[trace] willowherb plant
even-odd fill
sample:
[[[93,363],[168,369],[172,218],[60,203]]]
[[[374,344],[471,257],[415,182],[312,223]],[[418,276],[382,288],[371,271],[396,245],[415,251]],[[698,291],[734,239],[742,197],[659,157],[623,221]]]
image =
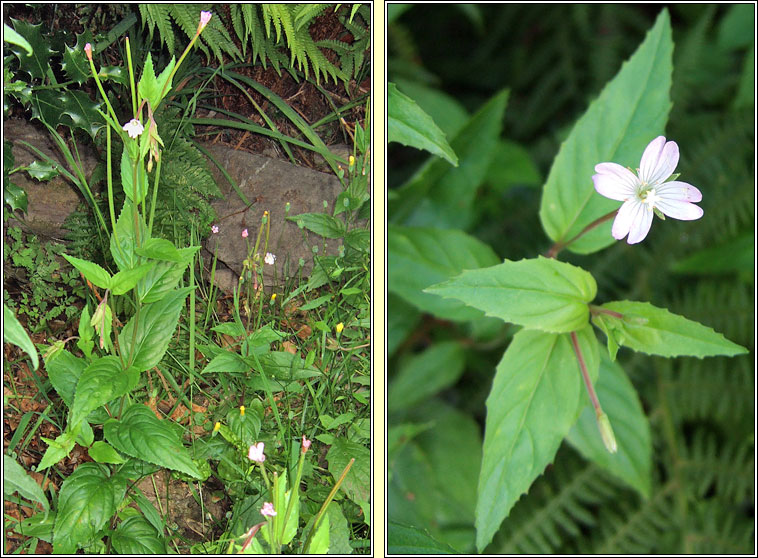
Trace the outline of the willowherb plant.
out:
[[[89,42],[84,49],[91,71],[108,112],[100,112],[107,123],[107,180],[110,217],[113,230],[109,248],[119,271],[113,275],[95,263],[70,256],[63,255],[84,277],[90,286],[105,290],[93,314],[85,307],[80,318],[78,347],[84,356],[78,358],[64,348],[64,341],[57,341],[45,354],[45,364],[51,383],[69,408],[65,429],[55,440],[51,440],[37,470],[45,470],[65,458],[77,443],[88,449],[95,462],[80,465],[61,485],[53,533],[53,552],[72,553],[79,548],[100,544],[108,523],[124,499],[129,481],[158,466],[168,468],[199,480],[208,477],[193,460],[174,430],[161,421],[145,406],[132,401],[129,394],[138,384],[142,373],[158,364],[166,352],[186,299],[194,287],[177,288],[199,246],[178,248],[169,241],[151,236],[163,146],[153,114],[171,89],[174,74],[211,18],[210,12],[202,12],[195,35],[177,63],[174,58],[157,77],[148,53],[142,76],[136,85],[127,41],[128,62],[133,118],[121,125],[100,82]],[[114,132],[124,144],[120,167],[121,183],[126,199],[119,213],[114,206],[111,152],[111,137]],[[112,309],[113,295],[131,295],[136,311],[123,327]],[[148,173],[155,164],[156,168],[151,203],[148,207]],[[104,440],[95,442],[91,424],[102,424]],[[130,523],[122,521],[114,532],[129,537]],[[112,536],[110,542],[117,552],[124,537]],[[160,536],[155,532],[154,542],[160,549]]]
[[[497,367],[489,397],[476,509],[476,547],[482,552],[520,497],[553,460],[564,438],[587,458],[648,497],[651,489],[652,447],[648,422],[633,386],[615,360],[620,346],[650,355],[699,357],[742,354],[748,351],[708,327],[645,302],[627,300],[593,303],[598,290],[594,276],[582,268],[556,259],[565,248],[577,254],[592,254],[626,237],[629,244],[638,244],[648,235],[654,215],[690,221],[703,217],[701,190],[673,175],[679,159],[679,146],[662,135],[669,115],[673,45],[668,13],[664,10],[640,47],[579,120],[557,154],[543,190],[540,221],[552,244],[546,255],[492,265],[496,258],[490,249],[460,231],[389,225],[389,290],[419,308],[443,318],[464,321],[487,315],[520,326]],[[457,156],[438,128],[427,125],[428,117],[408,98],[391,88],[388,103],[390,139],[424,149],[456,165]],[[437,178],[435,166],[448,164],[439,159],[395,193],[393,213],[398,221],[410,215],[421,221],[430,214],[453,226],[466,220],[460,214],[468,200],[456,200],[456,215],[433,198],[421,210],[416,203],[427,175]],[[451,260],[459,267],[444,280],[420,282],[441,273],[430,265],[426,276],[407,277],[414,257],[432,258],[428,252],[440,245],[435,257]],[[504,107],[506,96],[500,93],[470,120],[480,123]],[[603,355],[591,323],[606,335],[608,353]],[[460,138],[471,132],[465,127],[453,144],[456,150],[469,148]],[[636,173],[622,165],[640,162]],[[446,191],[434,195],[444,199]]]

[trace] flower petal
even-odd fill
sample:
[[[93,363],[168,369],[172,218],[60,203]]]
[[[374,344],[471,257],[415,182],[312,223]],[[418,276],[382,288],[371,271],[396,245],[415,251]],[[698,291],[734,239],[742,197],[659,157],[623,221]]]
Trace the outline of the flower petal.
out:
[[[702,193],[695,187],[687,183],[678,181],[670,181],[659,185],[656,189],[656,195],[660,198],[668,200],[677,200],[693,202],[698,202],[702,200]]]
[[[666,216],[681,220],[695,220],[701,218],[703,215],[703,209],[697,205],[684,201],[668,199],[657,200],[656,207],[662,211]]]
[[[620,201],[625,201],[635,195],[637,183],[637,177],[630,171],[622,166],[615,163],[608,162],[599,164],[595,166],[596,174],[592,177],[596,191],[602,195],[608,198]]]
[[[651,226],[653,215],[652,209],[646,204],[636,201],[631,201],[623,204],[619,211],[613,224],[612,233],[613,237],[617,239],[621,239],[628,234],[627,243],[634,244],[643,240],[647,235]]]
[[[672,174],[678,164],[679,156],[679,149],[677,143],[672,141],[666,142],[664,136],[659,136],[651,142],[646,148],[641,159],[639,174],[640,180],[648,184],[653,185],[661,183]]]

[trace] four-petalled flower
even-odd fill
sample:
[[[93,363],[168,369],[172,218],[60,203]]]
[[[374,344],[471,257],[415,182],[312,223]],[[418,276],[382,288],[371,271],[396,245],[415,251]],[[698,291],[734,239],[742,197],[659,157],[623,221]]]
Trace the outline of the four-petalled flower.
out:
[[[695,220],[703,216],[703,209],[691,202],[698,202],[702,200],[702,194],[697,188],[687,183],[675,180],[666,181],[673,173],[679,160],[679,148],[675,141],[666,141],[665,136],[659,136],[650,142],[642,156],[637,174],[618,164],[610,162],[601,163],[595,166],[596,174],[592,177],[596,191],[605,197],[624,202],[619,210],[612,227],[612,236],[619,240],[628,235],[627,242],[633,244],[641,242],[647,235],[650,229],[654,213],[664,219],[663,215],[681,220]]]
[[[131,138],[135,139],[143,133],[144,127],[141,122],[137,119],[133,119],[123,126],[123,130],[126,131]]]
[[[265,502],[262,507],[260,511],[261,515],[266,516],[272,517],[277,515],[277,513],[274,508],[272,503],[268,502]]]
[[[274,265],[277,256],[269,252],[267,252],[264,259],[264,262],[269,265]]]

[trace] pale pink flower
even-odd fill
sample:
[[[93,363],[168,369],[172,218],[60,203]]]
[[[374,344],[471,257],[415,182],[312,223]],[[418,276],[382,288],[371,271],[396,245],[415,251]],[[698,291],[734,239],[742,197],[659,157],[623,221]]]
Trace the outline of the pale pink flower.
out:
[[[86,43],[84,47],[84,50],[86,55],[89,60],[92,60],[92,46],[90,43]]]
[[[241,234],[242,238],[247,238],[248,236],[248,229],[244,229]]]
[[[276,259],[275,255],[269,252],[267,252],[264,258],[264,262],[269,265],[274,265]]]
[[[266,516],[273,517],[277,515],[277,513],[274,508],[272,503],[268,502],[265,502],[262,507],[260,511],[261,515]]]
[[[643,153],[637,174],[618,164],[610,162],[601,163],[595,166],[596,174],[592,177],[596,191],[605,197],[624,202],[619,210],[612,227],[612,236],[619,240],[628,235],[627,242],[633,244],[640,242],[646,237],[650,229],[654,212],[662,219],[666,216],[681,220],[698,220],[703,214],[703,209],[692,203],[702,201],[702,194],[697,188],[687,183],[675,180],[665,181],[671,176],[677,165],[679,158],[679,148],[675,141],[666,142],[665,136],[659,136],[650,142]]]
[[[137,119],[133,119],[123,126],[123,130],[126,131],[131,138],[135,139],[143,133],[144,127],[141,122]]]
[[[260,463],[262,463],[265,461],[266,457],[264,453],[264,445],[263,441],[258,443],[250,446],[249,451],[248,458],[253,461]]]
[[[303,435],[302,440],[302,453],[306,453],[310,447],[312,442],[310,442],[312,441],[307,439],[305,435]]]
[[[202,31],[206,26],[210,20],[212,16],[212,13],[210,12],[205,11],[201,11],[200,16],[200,21],[198,29],[198,33]]]
[[[217,234],[219,233],[219,229],[218,225],[212,225],[211,230],[213,234]]]

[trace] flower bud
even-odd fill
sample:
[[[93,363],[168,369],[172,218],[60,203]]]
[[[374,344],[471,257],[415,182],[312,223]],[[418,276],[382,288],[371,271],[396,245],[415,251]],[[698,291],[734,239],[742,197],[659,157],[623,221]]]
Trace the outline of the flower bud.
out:
[[[611,453],[617,453],[617,443],[609,420],[607,414],[601,412],[597,417],[598,425],[603,442],[607,450]]]
[[[344,328],[344,324],[341,322],[335,326],[335,330],[338,335],[342,332]]]
[[[84,47],[84,50],[88,60],[92,61],[92,46],[90,43],[86,43]]]
[[[198,33],[202,31],[206,26],[210,20],[212,16],[212,12],[205,11],[201,11],[200,16],[200,20],[198,29]]]
[[[240,416],[244,416],[245,412],[245,406],[243,405],[241,406],[240,407]]]

